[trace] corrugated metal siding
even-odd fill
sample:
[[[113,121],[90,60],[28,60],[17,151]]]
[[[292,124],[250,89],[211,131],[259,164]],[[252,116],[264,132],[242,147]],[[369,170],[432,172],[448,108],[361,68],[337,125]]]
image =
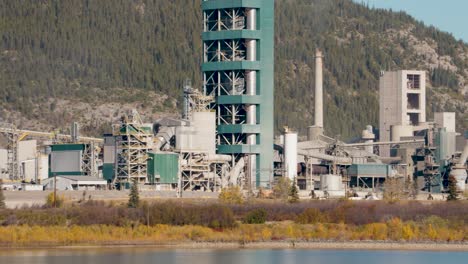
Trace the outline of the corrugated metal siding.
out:
[[[153,184],[157,182],[159,183],[168,184],[173,183],[177,183],[178,179],[179,166],[178,161],[179,163],[179,155],[172,153],[149,153],[148,168],[148,178],[149,182]],[[159,178],[159,181],[155,180]]]
[[[112,181],[112,180],[114,176],[114,164],[112,163],[104,163],[103,166],[103,178],[108,181]]]
[[[376,176],[385,177],[389,176],[391,171],[391,167],[390,165],[382,164],[352,164],[348,169],[348,174],[351,176],[358,176],[362,177],[371,176]]]

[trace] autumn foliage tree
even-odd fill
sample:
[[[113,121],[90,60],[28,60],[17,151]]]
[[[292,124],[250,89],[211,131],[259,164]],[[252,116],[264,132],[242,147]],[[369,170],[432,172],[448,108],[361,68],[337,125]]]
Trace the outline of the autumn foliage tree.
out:
[[[229,204],[241,204],[244,202],[244,198],[241,190],[239,186],[229,186],[231,187],[223,188],[221,191],[218,198],[221,202]]]

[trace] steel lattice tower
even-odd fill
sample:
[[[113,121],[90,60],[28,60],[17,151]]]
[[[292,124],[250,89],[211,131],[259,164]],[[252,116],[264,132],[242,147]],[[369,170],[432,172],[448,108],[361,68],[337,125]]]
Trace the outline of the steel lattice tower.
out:
[[[204,25],[203,39],[204,55],[202,69],[204,77],[204,94],[215,96],[216,100],[214,107],[217,113],[217,153],[233,155],[234,161],[245,160],[248,168],[246,173],[251,185],[258,187],[270,187],[273,176],[273,144],[274,126],[273,122],[274,108],[274,0],[203,0],[202,5]]]

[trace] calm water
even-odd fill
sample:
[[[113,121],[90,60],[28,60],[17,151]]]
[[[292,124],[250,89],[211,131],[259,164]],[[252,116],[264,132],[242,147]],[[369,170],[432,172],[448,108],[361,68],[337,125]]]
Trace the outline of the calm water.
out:
[[[114,250],[44,250],[22,251],[0,251],[0,264],[104,264],[118,264],[122,263],[143,264],[228,264],[232,263],[241,264],[293,264],[298,263],[309,264],[367,264],[371,263],[386,264],[394,263],[401,264],[435,264],[444,263],[449,264],[468,263],[468,252],[433,252],[411,251],[364,251],[336,250],[168,250],[146,249],[130,249],[126,248]]]

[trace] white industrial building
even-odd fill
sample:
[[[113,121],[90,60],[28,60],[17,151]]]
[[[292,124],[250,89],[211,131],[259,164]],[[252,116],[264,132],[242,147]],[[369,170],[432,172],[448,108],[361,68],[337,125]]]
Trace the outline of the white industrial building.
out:
[[[0,179],[8,179],[8,155],[8,151],[5,149],[0,149]]]
[[[43,181],[43,185],[45,190],[54,190],[54,184],[56,184],[56,189],[59,190],[105,190],[107,186],[107,181],[103,179],[96,178],[91,176],[58,176],[52,177],[47,179]]]

